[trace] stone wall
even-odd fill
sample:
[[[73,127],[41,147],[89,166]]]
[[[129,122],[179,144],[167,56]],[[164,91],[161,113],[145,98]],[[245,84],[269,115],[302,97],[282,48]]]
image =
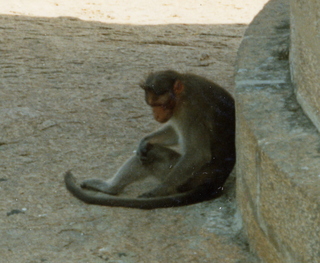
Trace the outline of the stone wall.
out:
[[[291,0],[291,42],[290,57],[291,73],[297,98],[304,111],[320,131],[320,48],[320,1],[314,0]]]
[[[236,71],[237,151],[237,202],[243,221],[245,232],[247,233],[252,250],[258,255],[262,262],[273,263],[285,263],[320,262],[320,134],[298,103],[291,80],[288,56],[290,29],[290,15],[289,0],[271,0],[249,26],[239,50]],[[300,79],[297,68],[294,74],[294,79]],[[300,90],[298,81],[295,89]]]

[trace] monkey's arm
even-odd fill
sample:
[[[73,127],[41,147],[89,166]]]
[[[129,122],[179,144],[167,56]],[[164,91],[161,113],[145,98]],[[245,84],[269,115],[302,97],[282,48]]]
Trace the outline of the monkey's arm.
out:
[[[138,147],[137,154],[142,163],[147,164],[150,160],[149,151],[152,149],[153,145],[160,145],[165,147],[168,146],[176,145],[178,142],[178,136],[175,131],[171,125],[165,125],[165,126],[158,130],[148,135],[141,140],[140,143]]]
[[[164,126],[158,130],[148,135],[141,140],[140,145],[143,144],[147,143],[154,144],[158,144],[163,146],[167,146],[176,145],[178,142],[178,136],[174,129],[170,124]]]
[[[177,188],[187,182],[197,172],[206,164],[210,162],[212,158],[209,140],[209,136],[208,132],[203,131],[202,132],[200,128],[198,131],[187,130],[188,134],[189,135],[185,134],[184,139],[182,153],[181,157],[174,167],[171,168],[170,172],[159,186],[152,190],[142,195],[142,197],[148,197],[163,196],[172,194],[177,192]]]

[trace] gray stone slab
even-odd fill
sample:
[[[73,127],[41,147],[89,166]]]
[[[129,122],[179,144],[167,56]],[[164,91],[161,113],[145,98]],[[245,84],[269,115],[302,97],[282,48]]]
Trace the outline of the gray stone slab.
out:
[[[244,223],[252,248],[259,256],[263,262],[319,262],[320,222],[320,135],[317,129],[306,115],[297,101],[290,78],[289,64],[286,49],[289,45],[288,41],[289,27],[287,23],[289,19],[289,2],[285,0],[273,0],[268,3],[263,11],[259,14],[248,28],[238,53],[238,60],[236,68],[236,99],[237,121],[237,199]]]

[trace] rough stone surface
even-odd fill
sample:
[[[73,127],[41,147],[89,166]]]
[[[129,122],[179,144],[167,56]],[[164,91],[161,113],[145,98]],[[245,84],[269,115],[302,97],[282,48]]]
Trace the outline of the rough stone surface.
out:
[[[255,262],[239,232],[239,217],[235,214],[234,177],[230,181],[225,195],[218,199],[186,207],[148,211],[92,206],[82,203],[71,196],[64,187],[62,173],[71,168],[79,180],[91,177],[105,178],[112,175],[125,159],[130,156],[141,138],[156,127],[138,84],[149,71],[170,68],[184,72],[188,71],[208,77],[233,91],[233,78],[236,53],[246,27],[244,17],[255,5],[252,1],[230,0],[221,3],[209,1],[154,1],[122,1],[53,0],[13,1],[0,0],[1,12],[8,11],[0,16],[0,218],[0,263],[78,262],[141,263],[171,262],[246,263]],[[148,181],[131,187],[123,194],[135,196],[153,185]],[[154,13],[155,6],[160,7]]]
[[[320,19],[319,15],[320,11],[320,5],[319,1],[299,0],[291,0],[291,42],[290,57],[293,82],[298,101],[307,115],[311,119],[320,132],[320,77],[319,73],[320,57]]]
[[[279,262],[320,262],[320,149],[320,135],[317,129],[304,113],[296,99],[290,79],[289,63],[287,53],[289,42],[289,4],[287,0],[274,0],[269,2],[248,28],[238,54],[236,81],[237,139],[237,200],[252,249],[256,251],[262,261],[270,263]]]

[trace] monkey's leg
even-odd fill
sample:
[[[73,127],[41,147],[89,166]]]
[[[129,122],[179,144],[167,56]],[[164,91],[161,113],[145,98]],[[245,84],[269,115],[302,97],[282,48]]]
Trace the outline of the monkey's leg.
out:
[[[87,179],[82,182],[81,187],[114,195],[119,194],[127,185],[139,180],[143,179],[149,175],[146,172],[146,168],[142,164],[138,156],[132,156],[126,161],[116,173],[113,177],[106,181],[98,179]]]
[[[111,194],[117,194],[121,192],[126,186],[132,183],[143,179],[149,176],[153,176],[162,181],[163,178],[177,162],[180,156],[177,152],[166,147],[154,144],[152,148],[147,154],[148,161],[142,162],[138,155],[133,156],[127,160],[124,164],[111,179],[105,181],[97,179],[90,179],[83,181],[81,187]]]
[[[176,189],[175,187],[171,187],[171,185],[166,185],[162,184],[167,180],[168,175],[178,162],[181,157],[181,154],[169,148],[160,145],[154,144],[148,155],[154,158],[152,159],[154,160],[152,164],[147,167],[152,170],[152,175],[158,179],[161,183],[156,189],[161,188],[166,188],[162,190],[165,192],[167,191],[171,194],[176,193]],[[149,197],[150,190],[140,196],[141,197]]]

